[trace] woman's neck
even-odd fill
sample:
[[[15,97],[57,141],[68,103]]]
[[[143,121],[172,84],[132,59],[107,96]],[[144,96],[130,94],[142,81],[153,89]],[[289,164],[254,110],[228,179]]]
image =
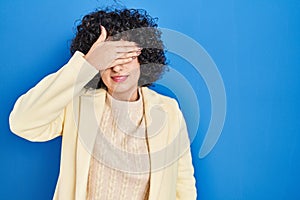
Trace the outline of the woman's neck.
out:
[[[123,93],[114,92],[112,93],[108,91],[109,94],[115,99],[121,101],[130,101],[128,102],[137,101],[139,98],[139,94],[138,89],[139,91],[138,87],[137,89],[131,92],[121,92]]]

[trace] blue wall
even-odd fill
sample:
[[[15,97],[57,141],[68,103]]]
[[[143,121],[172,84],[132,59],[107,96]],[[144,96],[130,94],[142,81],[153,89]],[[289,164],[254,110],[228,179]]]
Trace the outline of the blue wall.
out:
[[[227,100],[227,114],[223,131],[213,150],[206,157],[199,159],[198,154],[210,122],[211,110],[210,94],[201,76],[196,76],[189,63],[169,53],[170,65],[189,79],[197,95],[201,119],[198,131],[191,145],[199,198],[203,200],[240,199],[244,200],[263,199],[300,199],[299,187],[300,173],[300,61],[299,57],[300,49],[300,2],[295,0],[226,0],[193,0],[188,1],[168,0],[147,0],[139,1],[130,0],[124,1],[127,7],[145,8],[153,16],[159,17],[160,27],[176,30],[194,39],[207,51],[216,64],[224,82]],[[43,77],[59,68],[69,59],[68,42],[73,36],[74,21],[95,8],[109,3],[108,1],[84,0],[65,1],[51,0],[0,1],[0,39],[1,43],[0,54],[0,89],[1,93],[0,104],[0,178],[0,199],[51,199],[58,174],[61,138],[44,143],[31,143],[11,134],[8,124],[8,116],[17,97],[36,84]],[[193,126],[192,110],[183,110],[189,126]],[[176,96],[183,105],[190,100],[185,96]],[[162,87],[156,87],[157,91],[166,92]]]

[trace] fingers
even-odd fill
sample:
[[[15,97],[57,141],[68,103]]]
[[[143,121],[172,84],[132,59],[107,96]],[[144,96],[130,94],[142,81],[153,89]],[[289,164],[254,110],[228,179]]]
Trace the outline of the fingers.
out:
[[[114,61],[109,68],[117,65],[122,65],[130,62],[135,58],[132,57],[128,57],[130,58],[122,58],[114,60]]]
[[[118,55],[118,59],[124,59],[128,58],[135,57],[139,56],[141,53],[141,51],[133,51],[135,52],[120,53]]]
[[[139,52],[143,49],[137,46],[122,46],[120,47],[116,47],[116,52],[119,53],[124,53],[135,52]]]
[[[101,25],[101,33],[97,41],[98,42],[104,42],[106,40],[107,36],[107,32],[105,28]]]
[[[118,53],[121,53],[135,51],[139,51],[143,49],[139,47],[137,43],[130,41],[118,40],[120,41],[109,41],[110,44],[115,47]]]
[[[104,41],[105,43],[105,47],[106,45],[108,49],[109,47],[107,46],[114,47],[114,51],[117,53],[124,53],[133,52],[137,52],[143,50],[134,42],[121,40],[117,41],[106,41],[107,36],[107,32],[105,28],[102,25],[101,28],[101,34],[98,39],[95,43],[96,47],[98,45],[102,45]]]
[[[119,65],[131,62],[134,59],[141,54],[141,50],[143,49],[137,46],[139,45],[134,42],[126,41],[122,40],[116,41],[111,41],[107,40],[107,34],[108,34],[106,30],[103,26],[100,26],[101,30],[101,33],[97,40],[92,46],[88,52],[85,56],[85,59],[92,65],[99,70],[103,70],[111,67],[117,65]]]
[[[138,47],[138,44],[134,42],[130,41],[123,40],[119,40],[117,41],[111,41],[112,44],[117,47],[121,47],[125,46],[130,47],[134,46]]]
[[[130,62],[138,57],[141,53],[141,51],[137,51],[139,52],[132,52],[120,54],[119,55],[111,64],[108,68],[118,65],[122,65]]]

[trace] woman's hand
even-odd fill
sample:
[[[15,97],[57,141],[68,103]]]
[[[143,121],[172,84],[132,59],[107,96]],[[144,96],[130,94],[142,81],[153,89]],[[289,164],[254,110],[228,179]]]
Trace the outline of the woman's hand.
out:
[[[106,69],[117,65],[121,65],[132,61],[133,57],[139,56],[141,52],[141,48],[138,47],[136,43],[127,41],[119,40],[121,41],[106,41],[107,33],[104,27],[102,25],[101,27],[101,34],[95,43],[94,43],[89,51],[84,57],[87,61],[97,69],[101,71]]]

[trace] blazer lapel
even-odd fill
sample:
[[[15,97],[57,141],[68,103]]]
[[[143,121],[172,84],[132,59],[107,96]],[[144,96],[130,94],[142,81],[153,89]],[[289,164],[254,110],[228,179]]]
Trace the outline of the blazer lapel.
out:
[[[79,118],[78,137],[76,167],[76,199],[86,199],[86,193],[88,177],[90,161],[94,145],[95,140],[97,135],[99,124],[102,114],[105,101],[105,91],[100,91],[99,93],[95,93],[91,95],[85,95],[80,97],[80,101],[81,101],[80,105]]]
[[[167,121],[168,121],[167,113],[160,99],[156,95],[150,94],[149,88],[142,88],[142,92],[143,96],[145,113],[146,127],[149,148],[150,154],[150,171],[151,169],[150,178],[150,185],[149,200],[154,200],[158,199],[161,187],[162,180],[163,176],[163,169],[166,163],[166,156],[165,147],[167,146],[168,136],[168,125]]]

